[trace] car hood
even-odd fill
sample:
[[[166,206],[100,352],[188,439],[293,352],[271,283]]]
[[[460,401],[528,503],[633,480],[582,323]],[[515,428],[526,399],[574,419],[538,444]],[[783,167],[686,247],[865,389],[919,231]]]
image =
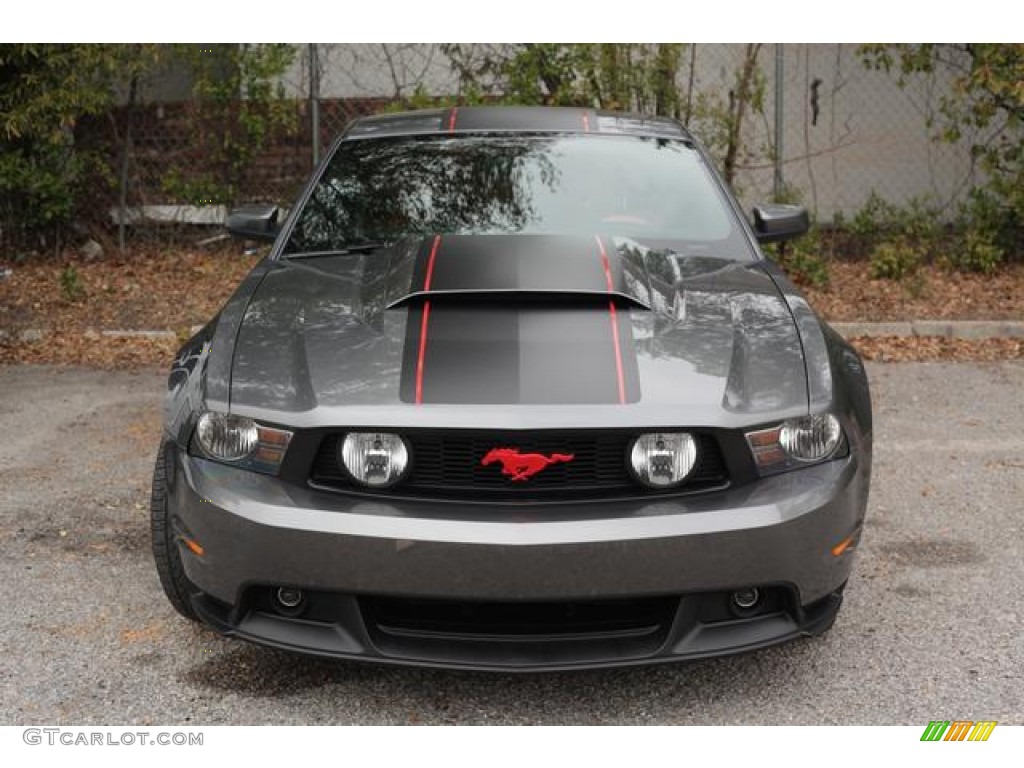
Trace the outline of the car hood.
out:
[[[541,236],[446,236],[403,241],[378,251],[276,261],[250,298],[234,346],[230,390],[231,410],[296,426],[343,425],[553,426],[666,424],[719,425],[750,423],[807,411],[807,376],[800,336],[788,303],[762,265],[652,248],[626,238]]]

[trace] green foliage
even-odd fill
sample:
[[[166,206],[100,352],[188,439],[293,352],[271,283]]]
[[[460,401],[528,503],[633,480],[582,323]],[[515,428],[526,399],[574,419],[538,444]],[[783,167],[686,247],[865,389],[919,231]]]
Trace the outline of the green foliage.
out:
[[[442,108],[454,106],[460,103],[458,97],[449,95],[436,96],[430,94],[421,82],[414,89],[408,96],[392,101],[381,111],[390,113],[422,109]]]
[[[975,188],[969,195],[967,201],[959,208],[956,229],[961,232],[974,231],[986,237],[1006,254],[1021,253],[1024,248],[1024,230],[1005,197],[985,188]]]
[[[682,62],[683,44],[572,44],[539,43],[495,46],[458,44],[441,45],[459,80],[459,103],[496,103],[522,105],[549,105],[594,107],[679,117],[680,101],[676,81]]]
[[[558,44],[546,43],[494,46],[455,43],[441,46],[460,82],[458,102],[463,104],[492,103],[522,105],[552,105],[589,107],[683,118],[683,101],[678,85],[684,65],[684,44]],[[763,44],[748,44],[726,87],[718,91],[701,91],[686,118],[722,169],[727,182],[733,185],[738,167],[755,155],[772,153],[770,148],[751,149],[745,145],[743,129],[752,117],[765,111],[765,78],[758,61]]]
[[[737,167],[743,162],[750,159],[755,153],[744,141],[743,128],[745,121],[757,114],[764,115],[766,79],[758,61],[763,44],[747,44],[738,67],[732,76],[732,82],[726,93],[714,91],[705,91],[698,94],[691,123],[693,130],[700,135],[708,150],[719,164],[726,182],[734,186]]]
[[[85,118],[103,114],[114,104],[115,90],[152,64],[156,60],[155,46],[94,44],[12,44],[0,46],[0,227],[5,239],[20,240],[35,239],[70,222],[80,196],[94,193],[86,183],[110,179],[103,156],[76,143],[76,125]]]
[[[922,247],[902,235],[895,238],[879,243],[873,248],[870,258],[870,276],[875,279],[882,279],[901,280],[915,273],[924,260]]]
[[[1005,213],[998,223],[999,238],[1019,241],[1024,217],[1024,43],[991,44],[957,43],[953,44],[911,44],[862,46],[861,51],[866,66],[895,73],[901,86],[916,75],[941,71],[951,76],[952,92],[940,101],[941,121],[935,139],[952,142],[970,137],[972,154],[988,176],[986,194],[1000,201]]]
[[[802,191],[792,183],[784,183],[777,194],[773,193],[771,203],[794,205],[804,205],[804,199]],[[841,211],[836,214],[841,216]]]
[[[927,197],[912,198],[902,205],[896,205],[885,200],[873,191],[862,208],[852,216],[846,228],[862,251],[870,253],[880,243],[902,240],[919,250],[929,251],[943,235],[943,226],[940,212]]]
[[[765,253],[782,267],[790,278],[796,283],[820,288],[828,286],[830,279],[828,261],[832,254],[831,242],[824,231],[812,221],[811,228],[804,236],[788,241],[762,246]],[[790,185],[785,185],[773,201],[780,204],[803,205],[802,195],[799,189]]]
[[[287,44],[223,44],[211,45],[182,44],[173,46],[174,56],[190,70],[193,84],[193,96],[190,110],[192,143],[202,161],[201,167],[179,169],[163,179],[164,189],[179,198],[194,204],[233,204],[242,178],[257,154],[274,139],[294,131],[297,125],[297,115],[291,103],[285,99],[280,77],[295,58],[295,48]]]
[[[85,295],[85,289],[75,265],[69,263],[62,270],[59,278],[61,293],[64,299],[74,302],[81,300]]]
[[[995,242],[994,235],[990,232],[975,229],[968,230],[956,245],[945,254],[944,260],[947,265],[959,271],[989,274],[995,272],[1004,260],[1004,252]]]
[[[1008,231],[1005,225],[1006,203],[989,190],[976,190],[959,210],[954,221],[945,225],[940,211],[926,198],[913,198],[901,207],[891,203],[873,193],[845,227],[856,249],[869,253],[872,277],[901,280],[914,274],[922,264],[939,260],[950,269],[990,274],[1003,263],[1008,248],[1007,239]]]
[[[923,298],[928,292],[928,285],[923,274],[919,271],[916,271],[906,276],[902,281],[904,288],[911,299],[917,300]]]
[[[806,247],[791,247],[785,250],[781,263],[784,269],[799,283],[811,285],[815,287],[826,287],[829,283],[829,273],[827,264],[820,254]]]
[[[865,254],[869,256],[871,277],[876,279],[905,280],[916,275],[920,266],[932,260],[934,254],[940,251],[947,237],[941,213],[928,197],[912,198],[902,205],[894,205],[872,192],[865,204],[845,225],[845,232],[852,236],[851,252]],[[915,284],[918,291],[923,290],[923,284]]]
[[[829,273],[827,260],[824,255],[826,250],[825,240],[818,228],[812,227],[811,231],[803,237],[794,240],[776,244],[767,247],[769,254],[786,272],[789,277],[798,284],[825,288],[829,283]]]

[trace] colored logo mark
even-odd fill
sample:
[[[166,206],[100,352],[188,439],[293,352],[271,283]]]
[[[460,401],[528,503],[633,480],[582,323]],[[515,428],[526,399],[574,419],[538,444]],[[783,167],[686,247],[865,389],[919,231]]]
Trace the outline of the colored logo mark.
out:
[[[541,471],[551,464],[562,462],[571,462],[574,458],[573,454],[552,453],[549,457],[538,453],[530,453],[522,454],[515,448],[493,448],[482,459],[481,464],[486,466],[499,461],[502,466],[502,474],[509,477],[513,481],[524,481]]]
[[[920,741],[987,741],[992,732],[997,724],[997,721],[930,721],[921,737]]]

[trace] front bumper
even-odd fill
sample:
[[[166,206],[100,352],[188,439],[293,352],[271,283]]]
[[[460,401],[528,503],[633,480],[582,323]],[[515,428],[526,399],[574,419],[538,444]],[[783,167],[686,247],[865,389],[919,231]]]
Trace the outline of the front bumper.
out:
[[[822,631],[833,622],[852,563],[851,549],[836,557],[831,550],[836,544],[859,533],[867,497],[867,475],[852,456],[725,491],[681,498],[582,504],[508,505],[389,501],[311,490],[190,456],[175,447],[168,477],[170,516],[182,534],[203,545],[202,557],[181,546],[186,575],[199,591],[193,603],[203,619],[217,630],[262,643],[316,654],[418,664],[525,670],[642,663],[743,651]],[[376,597],[536,605],[666,597],[663,619],[641,631],[575,631],[537,634],[382,632],[364,606]],[[313,595],[317,609],[306,616],[282,616],[252,596],[279,585],[298,586]],[[756,614],[736,617],[720,610],[731,590],[757,585],[775,601]]]

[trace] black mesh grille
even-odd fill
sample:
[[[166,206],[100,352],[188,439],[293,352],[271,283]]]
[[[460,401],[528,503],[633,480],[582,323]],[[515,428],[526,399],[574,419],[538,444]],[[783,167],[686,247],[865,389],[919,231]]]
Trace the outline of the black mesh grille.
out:
[[[429,498],[470,498],[478,500],[562,500],[632,496],[657,493],[635,482],[627,468],[628,450],[636,432],[596,431],[552,432],[547,431],[519,433],[459,430],[455,431],[420,431],[405,434],[412,451],[411,475],[398,486],[380,493]],[[672,493],[691,492],[721,487],[727,483],[728,475],[717,440],[710,434],[695,434],[698,444],[698,464],[683,486],[672,489]],[[514,481],[502,473],[502,464],[498,461],[486,466],[481,463],[484,456],[493,448],[516,448],[521,453],[572,454],[572,461],[551,464],[524,481]],[[353,484],[339,464],[337,448],[342,434],[324,436],[314,463],[311,480],[316,485],[345,489],[353,489]]]
[[[486,635],[492,638],[509,638],[535,636],[624,634],[647,635],[671,621],[679,601],[679,597],[672,597],[536,602],[496,602],[380,597],[362,597],[359,602],[371,624],[388,633],[463,636]]]
[[[680,602],[679,597],[666,597],[569,601],[563,602],[485,602],[383,597],[361,597],[359,601],[366,627],[374,645],[385,655],[468,664],[515,666],[575,666],[581,663],[642,659],[653,655],[664,646]]]

